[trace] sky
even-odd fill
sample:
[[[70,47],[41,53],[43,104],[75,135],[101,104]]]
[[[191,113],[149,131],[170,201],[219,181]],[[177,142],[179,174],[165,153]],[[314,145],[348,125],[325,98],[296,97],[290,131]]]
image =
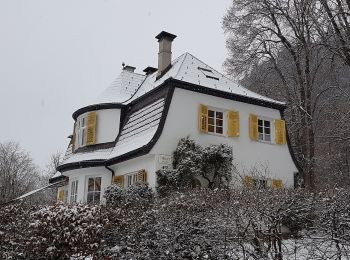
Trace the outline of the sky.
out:
[[[223,71],[222,65],[226,57],[225,38],[221,23],[223,17],[230,5],[229,0],[146,0],[54,0],[0,0],[0,107],[3,119],[0,129],[0,142],[14,141],[19,142],[22,148],[28,152],[38,166],[44,168],[49,162],[51,154],[60,151],[64,153],[69,141],[68,137],[73,131],[72,113],[84,105],[95,99],[118,75],[122,68],[122,63],[136,67],[136,72],[140,73],[148,66],[157,67],[158,43],[154,36],[164,30],[177,35],[172,47],[173,59],[185,52],[189,52],[217,70]]]

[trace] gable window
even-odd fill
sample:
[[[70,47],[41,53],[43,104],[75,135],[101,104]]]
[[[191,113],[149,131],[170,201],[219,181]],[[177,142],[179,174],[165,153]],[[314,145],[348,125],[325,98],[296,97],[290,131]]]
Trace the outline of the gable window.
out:
[[[258,131],[259,137],[258,135],[259,141],[261,141],[271,142],[271,122],[268,120],[260,119],[259,117],[258,122]]]
[[[70,203],[75,203],[77,202],[77,198],[78,184],[78,180],[76,180],[71,183],[70,199]]]
[[[100,202],[101,194],[101,177],[90,177],[88,178],[87,189],[87,203],[90,204],[96,204]]]
[[[223,112],[214,110],[208,109],[208,132],[210,133],[223,134]]]

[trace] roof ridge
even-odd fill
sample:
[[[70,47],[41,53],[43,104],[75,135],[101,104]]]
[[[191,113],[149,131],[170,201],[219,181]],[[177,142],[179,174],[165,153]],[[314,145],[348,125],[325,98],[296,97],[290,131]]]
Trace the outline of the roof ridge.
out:
[[[187,55],[191,55],[190,53],[186,52],[185,53],[181,55],[177,58],[178,60],[181,56],[185,56],[182,58],[182,60],[181,64],[180,64],[176,74],[174,77],[174,78],[178,78],[177,77],[182,67],[184,62],[186,59]]]

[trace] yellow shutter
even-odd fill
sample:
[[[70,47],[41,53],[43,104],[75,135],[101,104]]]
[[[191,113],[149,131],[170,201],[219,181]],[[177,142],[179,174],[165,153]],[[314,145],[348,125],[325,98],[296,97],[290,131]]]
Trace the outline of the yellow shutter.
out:
[[[201,104],[199,108],[198,115],[198,123],[199,131],[206,133],[208,132],[208,110],[207,106]]]
[[[277,179],[273,179],[272,182],[272,187],[278,189],[284,188],[283,187],[283,185],[282,180]]]
[[[285,144],[286,142],[286,132],[285,121],[283,120],[275,120],[275,140],[276,144]]]
[[[250,176],[245,176],[244,179],[244,186],[247,187],[253,187],[253,178]]]
[[[93,112],[89,112],[87,116],[87,138],[86,145],[92,145],[96,143],[96,117],[97,119],[96,113],[94,110]]]
[[[117,184],[118,185],[122,188],[124,188],[124,176],[113,176],[113,184]]]
[[[228,114],[228,136],[231,137],[238,137],[240,134],[240,127],[239,116],[239,112],[237,111],[229,111]]]
[[[63,202],[64,200],[64,190],[60,190],[58,194],[58,201]]]
[[[143,169],[139,171],[137,177],[137,181],[141,183],[146,183],[147,181],[147,172]]]
[[[76,121],[74,124],[73,131],[73,135],[71,140],[72,144],[72,152],[74,152],[75,148],[76,133]]]
[[[250,114],[249,121],[249,135],[251,140],[253,140],[257,141],[258,139],[258,116],[253,114]]]

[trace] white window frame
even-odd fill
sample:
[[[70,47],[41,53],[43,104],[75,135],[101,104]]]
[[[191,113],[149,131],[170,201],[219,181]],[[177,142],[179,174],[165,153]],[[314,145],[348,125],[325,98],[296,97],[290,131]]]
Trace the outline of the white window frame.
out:
[[[258,116],[258,141],[261,142],[268,143],[272,143],[273,137],[273,120],[270,118]],[[269,122],[269,127],[265,126],[266,122]],[[269,134],[265,132],[268,128],[270,132]],[[260,120],[262,123],[262,125],[260,124],[259,123]],[[269,139],[266,137],[269,136]],[[261,129],[262,131],[259,130]]]
[[[75,147],[77,148],[81,147],[86,146],[87,134],[86,135],[87,127],[87,113],[81,115],[77,118],[76,125],[76,136]]]
[[[137,180],[138,176],[138,171],[134,171],[136,172],[132,172],[124,175],[125,181],[125,185],[126,183],[125,187],[129,187],[132,186],[137,183],[138,179]]]
[[[100,194],[98,202],[97,200],[96,202],[93,195],[93,200],[91,204],[97,204],[101,203],[102,195],[102,180],[103,180],[102,176],[86,176],[86,181],[85,188],[86,186],[85,193],[85,199],[86,203],[89,203],[88,200],[89,193],[95,194],[93,193],[98,193]],[[93,191],[89,191],[89,179],[90,179],[93,178],[95,180],[96,178],[100,178],[100,189],[99,191],[95,190],[95,181],[94,183],[94,189]]]
[[[210,107],[208,105],[208,131],[207,133],[212,135],[225,136],[225,134],[227,127],[227,111],[218,108]],[[222,126],[218,126],[217,124],[217,120],[221,120],[222,122]],[[217,128],[220,127],[222,128],[222,133],[217,133]],[[222,118],[217,118],[217,113],[222,113]],[[209,114],[211,110],[212,111],[214,112],[214,117],[212,117]],[[212,118],[214,119],[214,124],[210,124],[209,121]],[[210,126],[212,126],[214,127],[214,131],[209,131]]]
[[[70,191],[69,202],[72,203],[77,203],[78,190],[78,186],[79,184],[78,179],[74,179],[76,180],[72,180],[70,187]]]

